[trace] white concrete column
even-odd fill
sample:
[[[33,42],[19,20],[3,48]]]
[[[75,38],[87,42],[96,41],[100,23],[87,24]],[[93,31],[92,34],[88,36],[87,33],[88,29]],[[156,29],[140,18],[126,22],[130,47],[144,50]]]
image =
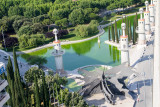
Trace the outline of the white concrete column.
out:
[[[151,0],[151,4],[149,5],[150,17],[151,26],[154,26],[155,24],[155,7],[152,0]]]
[[[145,3],[146,7],[146,11],[144,13],[145,24],[145,28],[146,34],[150,34],[151,30],[150,25],[150,12],[148,8],[149,4],[147,0]]]
[[[128,44],[128,35],[125,35],[126,24],[124,23],[122,23],[121,25],[123,32],[122,30],[123,34],[124,35],[120,36],[120,43],[121,57],[121,64],[127,62],[129,66],[129,57]]]
[[[142,15],[143,17],[143,8],[139,8],[141,9],[139,10],[141,14],[141,17],[138,21],[138,29],[137,27],[136,31],[138,34],[138,45],[145,45],[146,41],[145,30],[145,19],[143,19]]]

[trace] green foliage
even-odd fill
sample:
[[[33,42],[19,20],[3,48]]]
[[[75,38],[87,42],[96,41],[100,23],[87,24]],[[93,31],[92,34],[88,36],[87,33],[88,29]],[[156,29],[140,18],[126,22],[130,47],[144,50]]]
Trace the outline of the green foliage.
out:
[[[14,80],[15,84],[14,83],[15,87],[14,87],[16,91],[19,91],[14,93],[16,93],[15,96],[17,103],[16,101],[16,105],[17,105],[21,104],[18,102],[22,102],[20,103],[25,107],[26,107],[26,100],[24,94],[24,89],[22,84],[20,75],[19,70],[17,59],[16,53],[14,49],[13,47],[13,51],[14,65],[14,69],[15,73],[14,71],[14,76],[15,82]]]
[[[55,21],[55,24],[60,27],[66,27],[68,25],[68,21],[67,18],[66,18],[59,20]]]
[[[19,47],[22,48],[27,48],[36,47],[36,46],[44,44],[45,40],[45,36],[42,34],[34,34],[30,35],[23,35],[19,37]]]
[[[108,39],[110,42],[111,38],[110,28],[110,26],[108,29]]]
[[[32,34],[32,30],[30,26],[23,26],[19,29],[18,34],[20,36],[24,34],[28,35]]]
[[[112,41],[115,42],[115,38],[114,27],[115,26],[111,25],[111,29],[112,37]]]
[[[35,73],[38,79],[40,79],[42,78],[43,71],[42,70],[37,68],[38,67],[34,67],[30,68],[27,72],[26,70],[24,77],[26,82],[29,83],[33,83]]]
[[[94,20],[93,20],[88,24],[90,25],[78,25],[75,29],[76,36],[85,37],[89,36],[90,35],[94,34],[98,32],[98,28],[97,27],[99,26],[98,21]]]
[[[69,16],[69,21],[74,25],[83,24],[85,21],[84,13],[82,9],[80,8],[81,9],[77,9],[73,10]]]
[[[115,30],[116,42],[119,43],[119,40],[117,28],[117,21],[115,19]]]
[[[23,24],[25,22],[30,22],[30,20],[26,18],[22,18],[24,19],[15,20],[12,26],[13,26],[15,32],[18,32],[20,28]]]
[[[43,25],[39,23],[35,23],[31,26],[32,32],[32,34],[43,33]]]
[[[34,91],[35,95],[36,107],[40,107],[40,103],[39,90],[37,79],[36,75],[35,73],[34,78],[35,90]]]
[[[8,16],[10,17],[16,15],[22,15],[22,8],[21,8],[18,6],[11,6],[8,11]]]

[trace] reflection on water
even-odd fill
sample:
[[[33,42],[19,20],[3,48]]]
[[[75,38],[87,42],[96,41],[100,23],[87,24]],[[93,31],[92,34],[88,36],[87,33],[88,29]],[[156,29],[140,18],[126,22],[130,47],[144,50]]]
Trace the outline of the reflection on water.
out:
[[[69,50],[72,46],[73,50],[77,53],[75,54],[82,55],[83,55],[87,53],[92,49],[90,48],[94,48],[93,47],[97,41],[97,38],[95,38],[95,39],[87,41],[88,42],[83,42],[75,44],[72,44],[68,46],[66,45],[62,46],[62,48]],[[66,49],[66,47],[67,47],[67,48]],[[69,47],[69,48],[68,49],[68,47]]]

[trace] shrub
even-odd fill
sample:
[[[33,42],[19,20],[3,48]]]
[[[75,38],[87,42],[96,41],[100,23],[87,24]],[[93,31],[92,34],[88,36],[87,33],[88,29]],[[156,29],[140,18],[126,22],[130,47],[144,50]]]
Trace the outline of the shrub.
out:
[[[42,34],[33,34],[31,35],[23,35],[19,37],[19,47],[22,48],[29,48],[37,46],[44,44],[45,40],[45,36]]]
[[[43,33],[43,25],[39,23],[35,23],[31,26],[32,32],[33,34],[42,33]]]
[[[7,48],[15,46],[17,43],[18,45],[18,39],[15,37],[9,37],[5,39],[5,44],[4,46],[4,42],[3,41],[2,45],[4,48],[6,44],[6,46]]]
[[[87,37],[89,33],[88,32],[88,27],[85,25],[81,25],[77,26],[75,30],[76,36],[85,37]]]
[[[33,67],[31,68],[27,71],[26,72],[24,76],[26,82],[32,83],[34,79],[34,75],[36,74],[37,78],[41,78],[43,73],[43,71],[42,70],[37,68],[38,67]],[[30,59],[29,57],[28,59]]]
[[[90,13],[89,16],[89,17],[91,20],[99,18],[98,17],[98,15],[94,13]]]
[[[20,36],[24,34],[29,35],[32,33],[32,28],[31,30],[30,26],[23,26],[19,29],[18,34],[18,36]]]
[[[32,18],[33,23],[40,23],[47,19],[49,19],[49,16],[46,14],[42,15],[40,15],[36,17]]]
[[[23,18],[25,19],[15,20],[14,22],[12,26],[13,26],[15,32],[17,33],[25,21],[26,22],[30,22],[30,20],[26,18]]]
[[[99,25],[98,21],[94,20],[93,20],[88,24],[90,25],[80,25],[75,28],[75,32],[76,36],[85,37],[89,36],[90,35],[94,34],[98,32],[98,30],[97,26],[99,26]]]

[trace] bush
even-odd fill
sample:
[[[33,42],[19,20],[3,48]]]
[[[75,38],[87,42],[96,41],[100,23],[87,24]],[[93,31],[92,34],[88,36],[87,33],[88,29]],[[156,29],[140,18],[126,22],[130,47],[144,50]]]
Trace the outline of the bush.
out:
[[[18,39],[15,37],[9,37],[5,39],[5,44],[4,46],[4,42],[3,41],[2,45],[4,48],[6,44],[6,46],[7,48],[15,46],[17,43],[18,45]]]
[[[99,25],[98,21],[94,20],[93,20],[88,24],[90,25],[80,25],[75,28],[75,32],[76,36],[85,37],[89,36],[90,35],[94,34],[98,32],[98,28],[97,28]]]
[[[23,18],[25,19],[15,20],[14,22],[12,26],[13,26],[15,32],[17,33],[25,21],[26,22],[30,22],[30,20],[26,18]]]
[[[76,36],[85,37],[87,37],[89,33],[88,32],[88,27],[85,25],[81,25],[77,26],[75,30]]]
[[[94,13],[90,13],[89,16],[89,17],[91,20],[99,18],[98,17],[98,15]]]
[[[19,37],[19,48],[29,48],[38,46],[44,44],[45,40],[45,36],[42,34],[34,34],[30,35],[23,35]]]
[[[26,70],[24,77],[26,82],[29,83],[27,82],[32,83],[34,79],[34,77],[35,73],[38,79],[42,77],[43,71],[42,70],[37,68],[38,67],[34,67],[30,68],[27,72]]]
[[[31,26],[32,32],[33,34],[42,33],[43,33],[43,25],[39,23],[35,23]]]
[[[41,23],[45,20],[48,19],[49,21],[49,16],[46,14],[42,15],[40,15],[36,17],[32,18],[33,23]]]
[[[32,28],[31,30],[30,26],[23,26],[19,29],[18,34],[18,36],[20,36],[24,34],[28,35],[32,34]]]

